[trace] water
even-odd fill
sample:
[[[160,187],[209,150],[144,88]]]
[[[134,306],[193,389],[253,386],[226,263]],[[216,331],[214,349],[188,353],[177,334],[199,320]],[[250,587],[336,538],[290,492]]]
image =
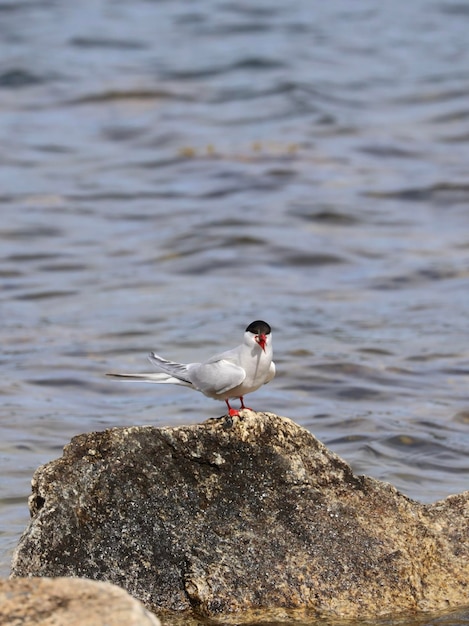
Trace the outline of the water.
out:
[[[303,425],[348,461],[355,470],[390,482],[418,501],[431,502],[469,487],[469,349],[466,338],[469,295],[469,53],[467,43],[469,9],[465,3],[447,0],[384,3],[335,1],[320,4],[303,0],[244,3],[209,1],[198,3],[86,0],[78,4],[44,0],[0,1],[0,199],[2,419],[0,425],[1,494],[0,574],[7,575],[12,551],[28,520],[27,499],[34,468],[60,455],[63,447],[75,433],[133,424],[170,425],[195,422],[224,413],[224,406],[186,389],[120,384],[103,377],[107,370],[147,370],[146,355],[151,348],[174,360],[197,360],[237,344],[247,323],[259,317],[273,326],[278,378],[248,399],[251,407],[288,416]]]

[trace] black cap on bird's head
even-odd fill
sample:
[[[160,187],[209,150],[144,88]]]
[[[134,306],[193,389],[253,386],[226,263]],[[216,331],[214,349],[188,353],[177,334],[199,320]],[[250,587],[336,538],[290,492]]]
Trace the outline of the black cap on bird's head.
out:
[[[246,332],[250,332],[254,334],[264,334],[266,335],[271,333],[271,326],[264,321],[260,320],[257,320],[253,322],[246,328]]]
[[[264,352],[267,340],[267,335],[271,334],[271,329],[270,325],[265,322],[260,320],[256,320],[247,327],[245,332],[249,332],[255,335],[254,339]]]

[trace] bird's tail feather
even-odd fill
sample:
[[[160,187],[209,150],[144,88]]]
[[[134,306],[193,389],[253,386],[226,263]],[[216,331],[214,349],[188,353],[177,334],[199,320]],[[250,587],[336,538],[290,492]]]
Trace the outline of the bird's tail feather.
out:
[[[116,378],[123,380],[138,382],[144,382],[160,384],[176,384],[186,386],[191,386],[191,383],[169,375],[165,373],[142,373],[138,374],[114,373],[106,373],[106,376]]]

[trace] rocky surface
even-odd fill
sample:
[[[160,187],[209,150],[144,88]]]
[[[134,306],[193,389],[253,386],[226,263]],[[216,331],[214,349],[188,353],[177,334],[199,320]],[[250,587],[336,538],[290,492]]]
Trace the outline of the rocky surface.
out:
[[[36,470],[30,504],[32,519],[14,554],[12,576],[78,576],[110,581],[125,589],[152,611],[199,615],[239,622],[255,619],[314,616],[362,617],[417,610],[440,610],[469,604],[469,491],[430,506],[411,501],[388,484],[352,473],[351,468],[307,431],[286,418],[244,410],[239,417],[214,419],[199,425],[170,428],[139,427],[116,429],[76,436],[65,449],[62,457]]]
[[[113,584],[73,578],[18,578],[9,580],[0,579],[0,625],[6,626],[160,626],[159,620],[145,609],[142,604]]]

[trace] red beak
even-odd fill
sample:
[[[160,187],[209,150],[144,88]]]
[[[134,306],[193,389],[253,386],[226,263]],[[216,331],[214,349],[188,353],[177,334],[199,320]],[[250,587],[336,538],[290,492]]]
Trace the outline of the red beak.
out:
[[[265,352],[265,347],[267,339],[265,334],[260,334],[255,337],[256,342],[257,342],[263,351]]]

